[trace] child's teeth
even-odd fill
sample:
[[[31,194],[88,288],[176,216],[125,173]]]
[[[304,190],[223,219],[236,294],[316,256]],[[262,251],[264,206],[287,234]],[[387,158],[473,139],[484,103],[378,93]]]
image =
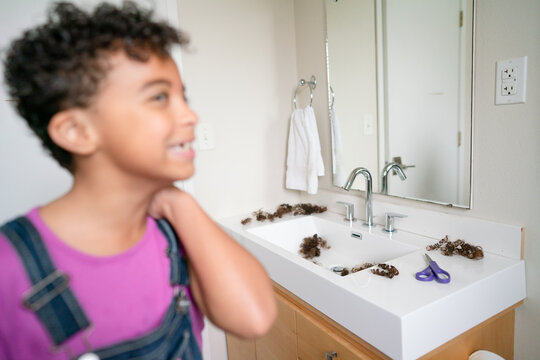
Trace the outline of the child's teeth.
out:
[[[191,149],[191,143],[187,142],[189,143],[183,143],[176,145],[172,146],[171,149],[176,152],[186,151],[187,150]]]

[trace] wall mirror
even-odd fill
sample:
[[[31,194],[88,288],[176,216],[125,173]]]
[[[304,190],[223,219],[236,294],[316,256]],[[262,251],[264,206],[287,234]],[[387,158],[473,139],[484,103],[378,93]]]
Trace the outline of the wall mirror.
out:
[[[351,171],[357,167],[366,167],[373,176],[373,191],[389,195],[467,208],[470,208],[471,174],[472,82],[474,11],[473,0],[326,0],[328,90],[332,140],[333,184],[342,187]],[[364,190],[364,184],[357,180],[355,188]],[[401,167],[406,179],[399,172]]]

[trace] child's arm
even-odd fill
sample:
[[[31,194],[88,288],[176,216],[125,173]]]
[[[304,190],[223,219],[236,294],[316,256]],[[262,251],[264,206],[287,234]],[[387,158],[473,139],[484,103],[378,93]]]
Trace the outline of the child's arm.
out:
[[[148,213],[155,217],[165,217],[173,226],[182,242],[190,262],[190,277],[192,294],[202,312],[217,326],[242,338],[252,338],[264,335],[270,328],[277,314],[277,309],[270,279],[261,264],[248,252],[231,238],[214,222],[208,216],[191,196],[175,188],[160,191],[155,197]]]

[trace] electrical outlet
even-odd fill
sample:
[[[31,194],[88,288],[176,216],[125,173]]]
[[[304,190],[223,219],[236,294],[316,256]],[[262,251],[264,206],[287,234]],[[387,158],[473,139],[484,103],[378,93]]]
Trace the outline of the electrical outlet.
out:
[[[497,62],[496,91],[495,104],[505,104],[526,103],[526,86],[527,64],[527,57],[525,57],[510,59]]]
[[[505,67],[504,69],[503,67],[501,74],[501,78],[504,80],[509,79],[516,78],[517,74],[517,68],[513,67]]]
[[[214,143],[214,134],[213,127],[210,123],[206,123],[200,122],[197,127],[197,137],[196,135],[199,150],[212,150],[215,148]]]
[[[503,80],[502,83],[502,96],[516,95],[517,93],[517,87],[516,89],[517,79],[515,78],[510,78],[512,79]]]

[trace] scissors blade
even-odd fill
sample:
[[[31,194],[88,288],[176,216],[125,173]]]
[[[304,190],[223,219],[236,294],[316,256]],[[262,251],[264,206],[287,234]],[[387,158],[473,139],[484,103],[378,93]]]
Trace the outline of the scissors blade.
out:
[[[427,254],[425,254],[426,257],[428,261],[428,263],[434,262],[433,261],[429,255]]]

